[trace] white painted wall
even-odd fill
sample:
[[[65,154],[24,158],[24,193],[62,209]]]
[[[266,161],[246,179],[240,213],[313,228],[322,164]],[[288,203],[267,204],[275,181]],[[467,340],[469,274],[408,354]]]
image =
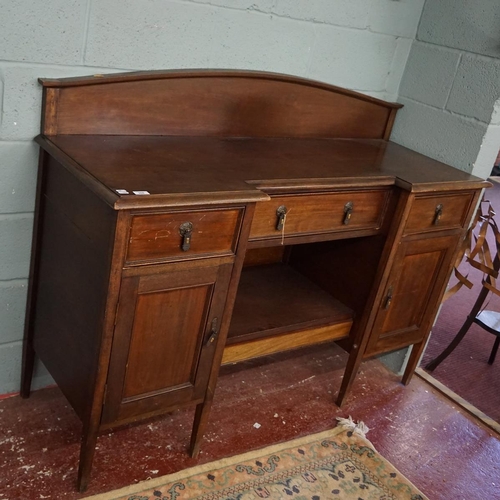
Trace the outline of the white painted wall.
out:
[[[425,0],[6,0],[0,2],[0,394],[18,390],[21,348],[34,200],[37,150],[31,139],[39,132],[41,93],[37,77],[63,77],[126,70],[198,67],[203,68],[247,68],[287,73],[316,79],[357,90],[389,100],[395,100],[412,41],[415,35]],[[35,386],[45,386],[51,379],[41,371]]]
[[[487,177],[490,173],[500,146],[500,107],[493,113],[496,103],[500,98],[500,2],[496,0],[426,0],[416,38],[413,44],[401,84],[398,101],[405,105],[398,115],[394,129],[392,139],[410,148],[482,177]]]

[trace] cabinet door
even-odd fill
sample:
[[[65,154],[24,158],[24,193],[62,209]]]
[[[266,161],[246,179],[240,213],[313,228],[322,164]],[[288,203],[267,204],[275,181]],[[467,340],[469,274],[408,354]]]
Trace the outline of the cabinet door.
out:
[[[448,278],[451,262],[454,256],[458,241],[458,235],[403,240],[398,251],[387,283],[384,297],[380,305],[379,309],[366,351],[367,356],[390,351],[422,341],[430,329],[430,324],[441,294]]]
[[[217,342],[217,334],[223,313],[232,265],[227,265],[186,268],[185,264],[172,264],[166,273],[125,277],[122,282],[108,378],[102,424],[131,420],[137,416],[167,410],[190,402],[198,403],[203,400]]]

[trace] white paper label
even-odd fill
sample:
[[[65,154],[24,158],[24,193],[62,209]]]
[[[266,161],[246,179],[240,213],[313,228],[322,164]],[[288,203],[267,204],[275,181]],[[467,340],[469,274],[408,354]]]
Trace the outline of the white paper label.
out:
[[[116,189],[116,192],[121,195],[125,195],[130,193],[127,190],[123,189]]]
[[[138,190],[140,191],[133,191],[133,194],[138,195],[150,195],[150,192],[148,191],[142,190]]]

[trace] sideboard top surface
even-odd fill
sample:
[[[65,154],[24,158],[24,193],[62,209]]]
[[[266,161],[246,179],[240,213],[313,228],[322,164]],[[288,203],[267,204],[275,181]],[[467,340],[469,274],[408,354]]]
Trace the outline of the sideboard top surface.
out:
[[[200,204],[215,196],[218,201],[259,201],[267,198],[266,193],[307,190],[323,190],[344,188],[397,185],[411,191],[432,191],[484,187],[488,184],[483,180],[393,143],[381,140],[339,139],[292,139],[266,138],[235,139],[229,138],[118,136],[62,136],[38,139],[48,149],[63,152],[62,157],[82,169],[88,177],[89,185],[107,189],[110,195],[108,200],[121,209],[159,205],[178,204],[183,196],[197,196]],[[132,191],[147,191],[151,196],[136,196]],[[117,189],[127,190],[130,195],[118,195]]]
[[[390,103],[335,86],[291,76],[260,72],[227,70],[184,70],[103,75],[55,80],[41,79],[44,89],[41,145],[116,209],[259,201],[274,193],[395,185],[412,192],[487,187],[485,181],[388,141],[399,104]],[[148,196],[133,195],[133,191],[148,191]],[[115,190],[124,190],[130,193],[121,195]]]

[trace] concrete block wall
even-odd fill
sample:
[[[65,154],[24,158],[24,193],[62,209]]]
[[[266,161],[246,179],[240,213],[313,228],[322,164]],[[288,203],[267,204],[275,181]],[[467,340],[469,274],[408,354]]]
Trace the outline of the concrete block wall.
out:
[[[426,0],[415,40],[412,46],[400,87],[398,101],[406,106],[398,112],[391,139],[403,145],[451,165],[484,178],[488,177],[492,169],[500,147],[500,5],[499,0]],[[408,356],[406,348],[384,359],[395,372]]]
[[[427,0],[423,10],[415,41],[412,47],[400,88],[399,99],[405,106],[397,116],[392,139],[410,148],[482,177],[487,177],[490,173],[500,146],[500,123],[498,102],[500,98],[500,3],[496,0]]]
[[[197,0],[1,0],[0,5],[0,394],[18,390],[22,339],[35,189],[37,150],[31,139],[40,131],[41,90],[37,83],[37,77],[62,77],[121,71],[194,67],[203,68],[247,68],[287,73],[321,80],[390,100],[396,100],[401,79],[425,0]],[[39,367],[35,387],[50,384],[50,377]]]

